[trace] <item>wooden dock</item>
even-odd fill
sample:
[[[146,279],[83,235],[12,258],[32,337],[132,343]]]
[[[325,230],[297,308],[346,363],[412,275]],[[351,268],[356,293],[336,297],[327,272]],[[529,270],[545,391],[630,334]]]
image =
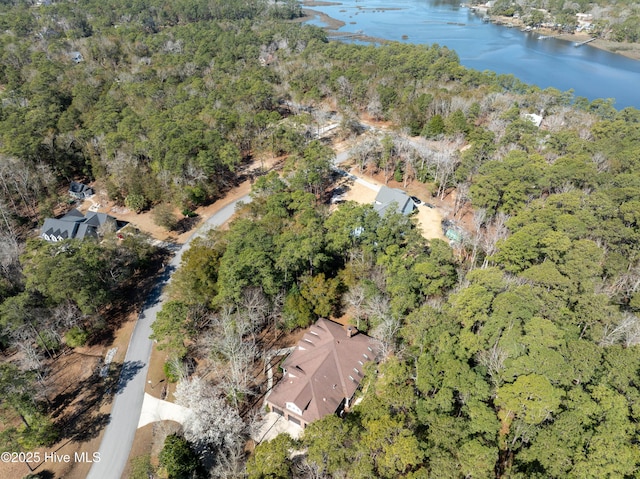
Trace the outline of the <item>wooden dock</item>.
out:
[[[586,44],[596,40],[596,38],[591,38],[581,42],[575,42],[574,45],[575,47],[579,47]]]

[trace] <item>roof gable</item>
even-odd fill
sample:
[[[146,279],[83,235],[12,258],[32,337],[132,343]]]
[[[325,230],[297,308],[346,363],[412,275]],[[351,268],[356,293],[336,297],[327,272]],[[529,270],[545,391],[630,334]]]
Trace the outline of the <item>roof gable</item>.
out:
[[[116,219],[104,213],[89,212],[86,217],[81,212],[76,209],[72,209],[60,218],[46,218],[41,230],[41,236],[45,239],[51,241],[59,241],[65,239],[83,239],[87,237],[99,238],[98,231],[100,227],[107,223],[117,225]]]
[[[364,363],[375,358],[378,347],[377,341],[363,334],[357,334],[350,337],[343,326],[325,319],[319,319],[304,335],[294,350],[282,365],[285,372],[283,379],[274,389],[269,399],[270,402],[295,413],[302,417],[308,423],[337,411],[344,398],[351,398],[355,392],[363,375],[362,368]]]
[[[46,218],[41,231],[49,237],[51,241],[57,241],[61,238],[63,239],[72,238],[75,236],[78,226],[77,222],[63,221],[62,219]]]
[[[405,214],[412,212],[415,207],[415,205],[409,196],[402,190],[388,187],[383,185],[380,189],[375,199],[374,208],[378,213],[382,215],[386,213],[387,209],[393,205],[395,205],[395,210],[400,213]]]
[[[69,192],[72,193],[83,193],[86,191],[93,191],[91,187],[82,183],[73,181],[70,183]]]
[[[85,217],[80,211],[74,208],[61,217],[59,220],[73,222],[82,221],[86,218]]]

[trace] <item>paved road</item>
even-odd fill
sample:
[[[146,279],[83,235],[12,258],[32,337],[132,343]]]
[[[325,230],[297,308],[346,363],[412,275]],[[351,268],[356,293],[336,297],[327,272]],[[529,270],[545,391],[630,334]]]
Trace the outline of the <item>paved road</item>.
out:
[[[111,413],[110,421],[105,431],[99,450],[101,461],[93,463],[87,479],[117,479],[121,477],[126,466],[141,413],[149,361],[151,356],[152,342],[149,338],[151,332],[151,325],[162,305],[162,290],[169,281],[172,273],[179,265],[183,253],[192,239],[203,234],[210,229],[226,222],[232,215],[238,202],[249,202],[251,198],[247,195],[226,205],[207,220],[177,252],[161,276],[147,299],[131,336]]]

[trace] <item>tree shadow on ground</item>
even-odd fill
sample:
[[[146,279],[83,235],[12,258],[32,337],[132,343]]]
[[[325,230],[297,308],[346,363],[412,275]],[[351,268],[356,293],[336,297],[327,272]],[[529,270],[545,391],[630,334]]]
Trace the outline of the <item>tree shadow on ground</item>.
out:
[[[120,394],[126,386],[138,373],[145,365],[142,361],[126,361],[122,366],[120,373],[119,379],[117,384],[115,393]]]
[[[87,343],[87,347],[99,344],[112,344],[115,338],[115,332],[129,319],[131,314],[143,308],[148,299],[149,294],[157,287],[159,281],[165,281],[163,266],[170,261],[173,253],[165,249],[159,249],[143,266],[137,270],[134,275],[112,292],[114,299],[110,305],[100,312],[106,327],[93,331]]]
[[[186,216],[179,220],[174,230],[180,233],[185,233],[193,229],[200,221],[200,217],[197,215],[193,216]]]
[[[54,479],[56,475],[52,472],[48,470],[44,470],[37,473],[34,473],[27,476],[30,479]]]
[[[124,388],[140,371],[145,365],[140,361],[129,361],[122,364],[111,364],[105,377],[100,376],[98,369],[89,377],[84,380],[74,383],[51,401],[51,409],[52,417],[56,419],[56,426],[60,434],[60,440],[67,439],[85,441],[97,437],[100,432],[109,422],[110,418],[109,414],[99,412],[100,407],[106,402],[112,399],[114,395],[120,393]]]

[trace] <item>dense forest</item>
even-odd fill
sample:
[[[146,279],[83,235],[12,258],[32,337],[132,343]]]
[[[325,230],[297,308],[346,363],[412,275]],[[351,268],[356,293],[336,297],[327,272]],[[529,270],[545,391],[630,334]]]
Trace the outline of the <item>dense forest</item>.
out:
[[[0,11],[2,58],[0,62],[0,320],[4,358],[0,366],[1,444],[5,449],[30,449],[65,437],[49,408],[45,390],[48,361],[60,347],[79,347],[106,327],[104,317],[148,265],[154,252],[143,237],[49,244],[30,237],[35,226],[66,203],[63,192],[71,179],[95,180],[118,203],[140,211],[172,204],[186,211],[219,198],[240,179],[244,165],[266,156],[287,155],[286,169],[256,178],[251,201],[228,227],[196,241],[185,254],[154,328],[154,337],[171,357],[165,372],[178,382],[177,400],[197,411],[199,420],[185,425],[182,434],[168,436],[160,461],[162,475],[177,477],[210,474],[214,477],[602,478],[635,477],[640,464],[638,441],[640,412],[639,342],[640,110],[616,110],[609,100],[588,101],[566,92],[526,85],[511,76],[465,69],[447,47],[398,44],[370,46],[328,42],[322,30],[289,21],[302,14],[297,2],[187,1],[89,2],[1,2]],[[283,437],[261,444],[246,458],[247,409],[259,392],[254,373],[264,330],[296,330],[321,317],[343,315],[384,344],[381,361],[366,371],[363,400],[344,420],[331,416],[310,425],[299,442]],[[360,116],[392,122],[396,132],[384,138],[365,138],[351,154],[355,165],[402,181],[421,183],[426,196],[456,193],[458,202],[473,207],[473,225],[460,245],[422,238],[413,218],[391,213],[381,217],[370,207],[347,202],[334,211],[325,203],[331,184],[332,148],[315,139],[313,132],[332,109],[342,117],[339,134],[349,139],[367,136],[358,128]],[[183,364],[206,360],[225,372],[212,386],[184,373]],[[420,135],[443,148],[420,151],[407,148],[401,139]],[[539,128],[525,116],[543,110],[546,117]],[[153,466],[147,462],[131,470],[143,478]]]

